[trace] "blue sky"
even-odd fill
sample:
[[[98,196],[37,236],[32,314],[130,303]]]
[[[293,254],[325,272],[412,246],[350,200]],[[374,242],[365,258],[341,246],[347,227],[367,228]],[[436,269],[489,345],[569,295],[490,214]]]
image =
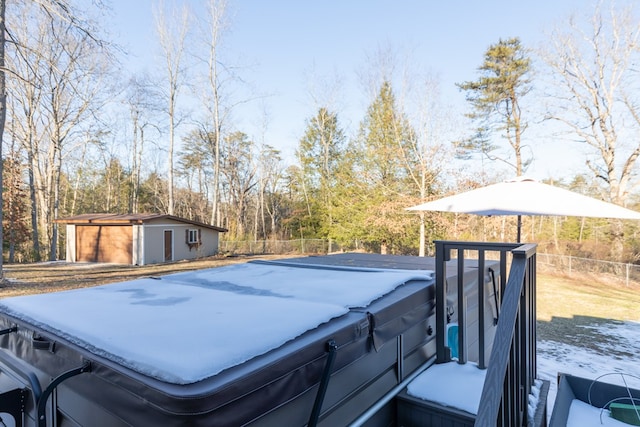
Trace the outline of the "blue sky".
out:
[[[518,36],[526,47],[536,48],[554,26],[561,25],[572,12],[588,11],[593,8],[592,0],[509,0],[395,1],[363,0],[314,2],[298,0],[230,0],[232,27],[225,40],[229,61],[239,64],[251,64],[241,72],[243,77],[268,97],[236,113],[237,127],[251,135],[264,104],[269,112],[266,142],[282,150],[284,158],[290,158],[305,127],[305,121],[317,111],[309,97],[310,72],[324,77],[340,76],[342,83],[339,110],[343,121],[350,133],[355,132],[370,100],[365,97],[357,75],[367,64],[367,55],[371,56],[379,46],[389,46],[400,52],[411,52],[412,68],[438,75],[444,100],[452,105],[461,116],[465,110],[464,95],[455,87],[455,83],[474,79],[486,49],[501,38]],[[152,9],[157,0],[112,0],[116,23],[115,32],[121,34],[121,43],[128,47],[132,55],[126,66],[132,72],[157,68],[157,61]],[[573,174],[582,169],[582,162],[567,164],[566,158],[580,158],[568,155],[575,147],[558,148],[547,141],[536,140],[534,153],[537,159],[528,174],[540,179]],[[195,9],[201,6],[201,1],[187,2]],[[253,137],[259,139],[256,129]]]

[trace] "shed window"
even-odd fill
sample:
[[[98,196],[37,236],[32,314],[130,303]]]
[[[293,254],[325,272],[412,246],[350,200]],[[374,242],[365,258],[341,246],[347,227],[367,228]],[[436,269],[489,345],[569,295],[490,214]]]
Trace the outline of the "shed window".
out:
[[[187,232],[187,244],[198,244],[200,241],[199,236],[200,234],[198,229],[188,229]]]

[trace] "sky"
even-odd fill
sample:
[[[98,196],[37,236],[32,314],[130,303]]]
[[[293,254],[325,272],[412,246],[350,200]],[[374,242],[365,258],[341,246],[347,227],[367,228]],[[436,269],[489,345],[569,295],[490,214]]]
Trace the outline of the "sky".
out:
[[[400,56],[409,56],[412,69],[416,72],[435,75],[439,80],[443,101],[451,105],[460,117],[467,111],[464,96],[454,84],[475,79],[486,49],[501,38],[518,37],[526,48],[536,49],[555,26],[562,26],[571,13],[590,11],[593,7],[592,0],[526,0],[520,1],[498,0],[464,1],[402,0],[398,1],[364,0],[311,2],[288,0],[243,0],[229,1],[231,26],[224,39],[225,56],[232,65],[243,65],[240,74],[263,96],[235,110],[234,123],[244,132],[281,150],[285,159],[291,159],[305,128],[305,122],[318,110],[310,95],[311,90],[320,80],[341,81],[335,103],[340,119],[348,134],[353,136],[372,99],[364,96],[361,75],[367,72],[368,57],[372,57],[378,49],[389,47]],[[158,70],[153,11],[158,0],[112,0],[114,27],[113,32],[131,55],[124,63],[123,73]],[[536,160],[528,172],[529,176],[540,179],[570,176],[584,170],[584,159],[575,155],[577,146],[559,146],[555,142],[529,132],[527,143],[532,146]],[[188,1],[194,10],[202,12],[202,1]],[[321,97],[329,97],[326,92],[314,90]]]

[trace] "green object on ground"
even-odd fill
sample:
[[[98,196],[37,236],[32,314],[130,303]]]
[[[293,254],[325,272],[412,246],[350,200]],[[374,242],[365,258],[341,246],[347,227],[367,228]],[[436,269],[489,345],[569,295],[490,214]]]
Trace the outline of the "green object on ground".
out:
[[[632,425],[636,426],[640,426],[640,405],[625,404],[619,403],[611,403],[609,408],[611,413],[611,417],[619,421]]]

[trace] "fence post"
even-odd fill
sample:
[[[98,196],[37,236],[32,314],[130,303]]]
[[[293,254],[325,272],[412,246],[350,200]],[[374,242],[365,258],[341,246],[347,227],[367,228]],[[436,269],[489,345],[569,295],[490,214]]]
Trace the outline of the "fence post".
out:
[[[569,259],[569,272],[571,275],[572,271],[572,257],[570,254]]]
[[[626,265],[626,284],[627,288],[629,286],[630,274],[630,265],[628,262]]]

